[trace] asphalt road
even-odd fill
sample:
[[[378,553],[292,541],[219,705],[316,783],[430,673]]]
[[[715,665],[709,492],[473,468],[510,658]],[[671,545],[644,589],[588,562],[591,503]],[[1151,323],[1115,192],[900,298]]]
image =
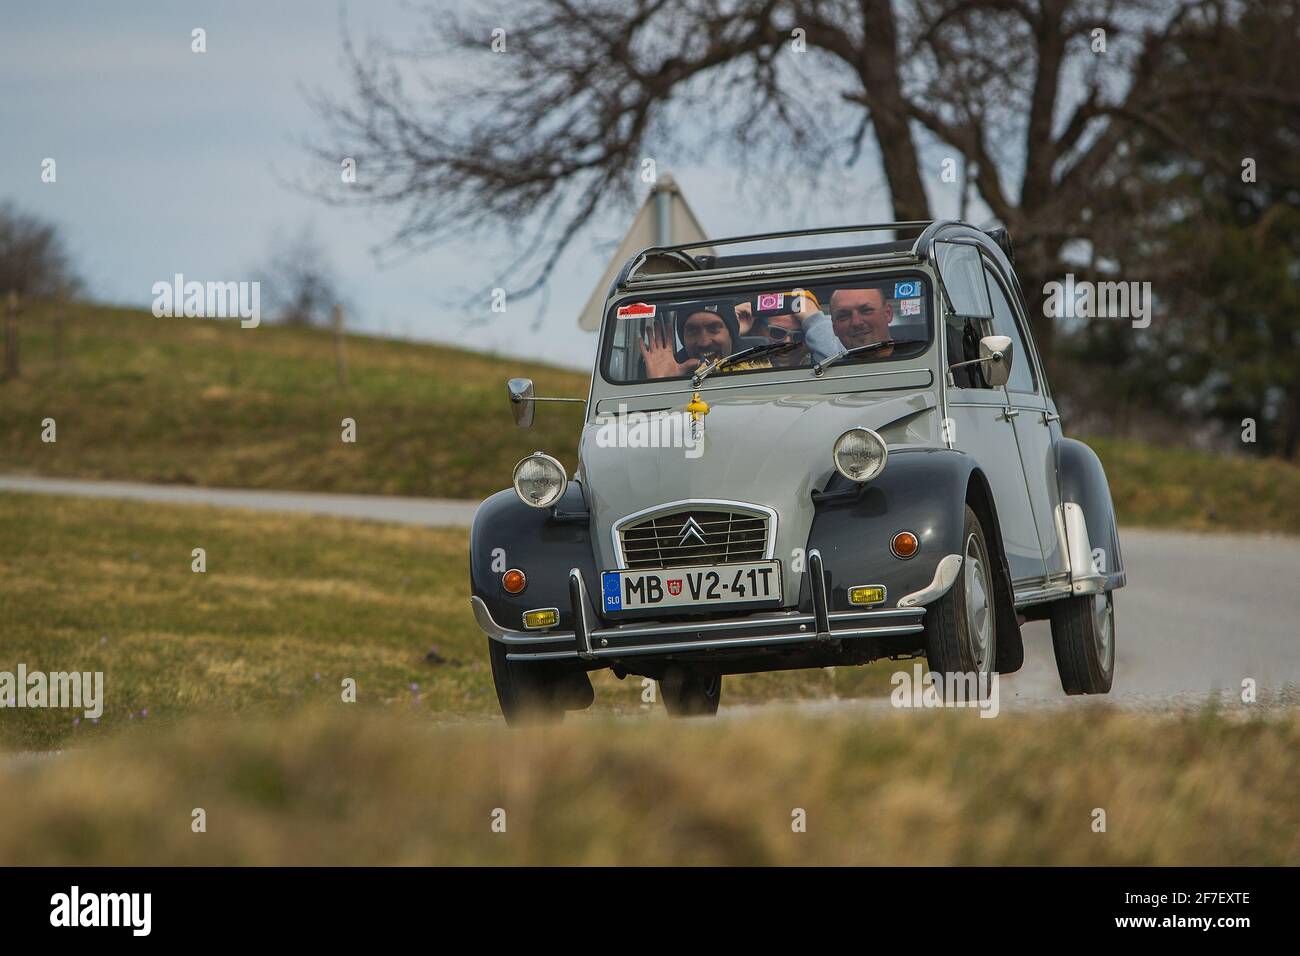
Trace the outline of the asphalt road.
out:
[[[1300,537],[1208,534],[1121,528],[1121,545],[1130,584],[1116,593],[1117,672],[1110,697],[1138,704],[1149,695],[1155,704],[1183,694],[1199,700],[1217,689],[1225,702],[1239,702],[1244,678],[1253,678],[1259,687],[1280,691],[1290,685],[1292,699],[1300,685]],[[1003,697],[1062,699],[1047,623],[1025,625],[1026,661],[1022,671],[1005,679]]]
[[[1226,704],[1239,701],[1243,678],[1254,678],[1264,704],[1283,691],[1294,702],[1300,694],[1300,537],[1207,534],[1128,528],[1120,532],[1129,585],[1116,595],[1117,671],[1110,702],[1163,710],[1182,701],[1193,707],[1217,690]],[[379,496],[256,491],[0,476],[0,490],[291,511],[434,526],[469,526],[476,506],[473,502]],[[1047,623],[1025,625],[1026,661],[1022,671],[1002,679],[1003,705],[1065,703],[1057,676]]]
[[[372,495],[361,495],[210,488],[190,486],[0,475],[0,491],[8,491],[156,502],[237,507],[266,511],[324,514],[350,518],[430,526],[469,527],[478,503],[461,500]]]

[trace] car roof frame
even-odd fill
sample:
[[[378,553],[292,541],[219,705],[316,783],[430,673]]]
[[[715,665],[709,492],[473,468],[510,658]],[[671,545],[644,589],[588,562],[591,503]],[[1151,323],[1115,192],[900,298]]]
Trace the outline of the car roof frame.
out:
[[[770,277],[808,270],[831,272],[855,269],[910,265],[933,260],[933,244],[942,234],[957,233],[953,238],[974,239],[987,249],[996,251],[1009,260],[1002,246],[990,235],[967,223],[954,220],[920,220],[772,232],[647,248],[628,260],[611,286],[608,299],[627,292],[687,288],[715,281]],[[901,243],[909,243],[907,239],[864,245],[859,253],[850,247],[772,252],[768,259],[762,253],[746,254],[744,262],[718,264],[724,257],[691,255],[691,249],[709,249],[779,239],[901,230],[916,231],[916,235],[904,249],[896,248]],[[671,271],[648,273],[640,272],[647,264],[656,260],[661,264],[675,263],[678,267]],[[882,251],[883,246],[896,247]]]

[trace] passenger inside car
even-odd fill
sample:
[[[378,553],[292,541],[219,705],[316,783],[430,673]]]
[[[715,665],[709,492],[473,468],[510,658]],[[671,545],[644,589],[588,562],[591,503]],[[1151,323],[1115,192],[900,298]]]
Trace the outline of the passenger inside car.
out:
[[[927,285],[923,280],[900,278],[839,288],[832,285],[784,288],[682,302],[628,303],[620,307],[621,325],[610,346],[610,372],[617,380],[678,378],[692,375],[700,367],[757,347],[763,350],[719,369],[723,374],[777,368],[807,368],[864,345],[891,342],[880,350],[856,354],[854,361],[872,361],[916,353],[931,337]],[[789,343],[795,348],[773,351]]]
[[[805,341],[804,317],[820,313],[820,306],[813,294],[804,290],[793,290],[790,294],[778,293],[759,295],[755,303],[754,318],[754,334],[761,337],[767,342],[777,343],[789,341],[798,345],[796,349],[773,356],[773,364],[779,367],[796,367],[808,364],[809,349]]]
[[[673,327],[658,319],[649,325],[640,342],[647,378],[672,377],[687,374],[704,362],[729,356],[736,348],[740,335],[734,309],[731,305],[719,302],[685,303],[676,309]],[[681,350],[676,349],[675,340],[682,342]]]
[[[891,336],[889,327],[893,319],[892,304],[886,299],[882,288],[852,288],[848,289],[838,289],[832,294],[830,302],[831,315],[834,331],[841,344],[847,349],[889,340]],[[884,358],[892,354],[892,348],[881,349],[879,355]]]

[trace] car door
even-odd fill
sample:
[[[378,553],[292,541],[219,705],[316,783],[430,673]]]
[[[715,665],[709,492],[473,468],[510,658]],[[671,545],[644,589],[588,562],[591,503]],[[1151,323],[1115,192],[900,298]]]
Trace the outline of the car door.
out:
[[[1019,302],[1002,271],[986,260],[986,277],[992,305],[994,334],[1010,336],[1013,344],[1013,360],[1008,382],[1003,388],[1004,412],[1012,421],[1047,577],[1054,579],[1067,573],[1067,551],[1061,539],[1057,516],[1060,500],[1053,432],[1053,425],[1059,418],[1048,401],[1025,330],[1027,326],[1022,312],[1013,304]]]
[[[1004,389],[987,387],[974,364],[952,370],[945,378],[946,439],[949,446],[972,455],[987,479],[994,499],[1000,531],[1013,582],[1019,585],[1041,585],[1047,571],[1023,468],[1014,423],[1015,415]],[[936,258],[948,301],[944,305],[944,350],[947,366],[978,357],[978,340],[992,331],[993,313],[982,256],[978,244],[944,241],[935,242]]]

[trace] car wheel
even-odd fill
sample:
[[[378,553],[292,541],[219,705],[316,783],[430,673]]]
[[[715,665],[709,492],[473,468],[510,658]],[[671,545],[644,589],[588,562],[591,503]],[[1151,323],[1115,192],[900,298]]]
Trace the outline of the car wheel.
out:
[[[658,683],[660,696],[669,715],[674,717],[707,716],[716,715],[720,704],[722,675],[702,673],[698,671],[679,668],[670,668]]]
[[[945,595],[928,607],[924,619],[927,658],[930,670],[938,674],[992,674],[996,657],[996,600],[993,585],[995,572],[983,529],[975,512],[967,505],[965,512],[961,570],[957,579]]]
[[[489,638],[491,670],[500,708],[507,723],[513,726],[525,723],[541,723],[561,720],[565,711],[586,709],[594,702],[594,692],[587,672],[557,666],[550,663],[506,660],[506,646]]]
[[[1067,695],[1108,693],[1112,687],[1115,658],[1115,634],[1113,593],[1108,591],[1102,594],[1078,596],[1054,602],[1051,607],[1051,631],[1057,667],[1063,689]]]

